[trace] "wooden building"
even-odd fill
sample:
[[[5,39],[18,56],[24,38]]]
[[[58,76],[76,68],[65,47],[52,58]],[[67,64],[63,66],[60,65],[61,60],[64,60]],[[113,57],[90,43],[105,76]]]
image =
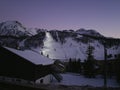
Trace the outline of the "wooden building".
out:
[[[26,79],[24,80],[34,81],[34,82],[38,79],[50,74],[54,74],[53,75],[58,77],[57,77],[58,81],[61,80],[61,76],[60,78],[58,75],[57,73],[60,73],[61,72],[60,68],[57,72],[56,70],[55,67],[57,67],[57,65],[55,65],[53,60],[49,59],[48,58],[43,56],[38,53],[34,52],[30,50],[22,51],[6,47],[1,47],[0,45],[0,76],[3,76],[13,78]],[[55,74],[55,73],[57,74],[55,75]],[[53,67],[54,66],[54,69]],[[42,81],[41,82],[42,84]]]

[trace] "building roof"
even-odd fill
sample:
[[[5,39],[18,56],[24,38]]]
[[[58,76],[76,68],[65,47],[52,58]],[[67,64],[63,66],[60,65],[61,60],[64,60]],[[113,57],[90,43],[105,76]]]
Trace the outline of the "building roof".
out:
[[[53,64],[54,62],[54,60],[53,60],[41,55],[40,53],[35,52],[31,50],[24,50],[24,51],[11,48],[5,47],[3,47],[10,51],[18,55],[23,58],[24,58],[29,61],[37,65],[41,65],[39,64],[46,65]]]

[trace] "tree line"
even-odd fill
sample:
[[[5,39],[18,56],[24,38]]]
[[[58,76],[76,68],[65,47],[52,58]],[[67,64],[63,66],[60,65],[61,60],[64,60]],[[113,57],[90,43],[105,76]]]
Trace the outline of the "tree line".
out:
[[[106,67],[106,71],[104,71],[105,68],[104,67],[105,63],[104,65],[104,60],[98,61],[97,59],[96,61],[93,55],[94,47],[93,47],[89,45],[87,51],[86,50],[87,55],[87,59],[83,61],[82,61],[79,59],[74,59],[70,58],[68,63],[66,65],[66,72],[80,73],[81,74],[88,78],[94,78],[98,75],[102,75],[102,76],[106,75],[103,73],[107,73],[107,78],[111,78],[113,75],[116,79],[118,83],[119,82],[120,84],[120,54],[116,55],[116,59],[112,60],[107,60]]]

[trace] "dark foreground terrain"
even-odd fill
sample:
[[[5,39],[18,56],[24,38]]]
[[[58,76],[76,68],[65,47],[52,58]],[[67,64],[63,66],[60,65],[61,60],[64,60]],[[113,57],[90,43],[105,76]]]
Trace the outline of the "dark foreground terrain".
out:
[[[120,90],[120,88],[112,88],[110,87],[106,89],[102,87],[98,87],[84,86],[72,86],[58,85],[52,85],[54,84],[50,85],[42,85],[44,84],[40,85],[34,85],[30,86],[16,85],[8,83],[0,83],[0,90]]]

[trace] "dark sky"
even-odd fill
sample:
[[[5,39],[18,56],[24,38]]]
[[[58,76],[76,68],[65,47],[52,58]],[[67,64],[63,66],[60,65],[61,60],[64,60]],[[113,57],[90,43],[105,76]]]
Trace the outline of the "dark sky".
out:
[[[80,28],[90,29],[94,29],[106,36],[113,37],[119,37],[120,39],[120,0],[0,0],[0,22],[11,20],[17,20],[21,22],[24,26],[29,27],[34,27],[47,29],[49,30],[54,29],[58,29],[62,30],[67,29],[72,29],[76,30]]]

